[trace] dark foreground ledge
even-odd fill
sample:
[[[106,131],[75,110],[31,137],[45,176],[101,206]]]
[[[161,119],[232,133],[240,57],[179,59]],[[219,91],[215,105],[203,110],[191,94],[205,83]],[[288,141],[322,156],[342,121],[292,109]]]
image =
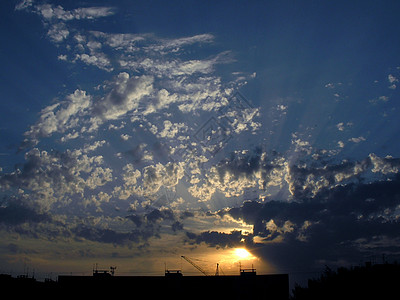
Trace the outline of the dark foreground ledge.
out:
[[[287,274],[275,275],[235,276],[59,276],[57,282],[39,282],[33,279],[20,280],[10,277],[4,277],[0,278],[3,291],[11,292],[12,296],[31,296],[36,295],[44,297],[68,297],[72,299],[87,297],[114,297],[119,295],[133,299],[176,299],[264,299],[287,300],[289,296],[289,280]]]

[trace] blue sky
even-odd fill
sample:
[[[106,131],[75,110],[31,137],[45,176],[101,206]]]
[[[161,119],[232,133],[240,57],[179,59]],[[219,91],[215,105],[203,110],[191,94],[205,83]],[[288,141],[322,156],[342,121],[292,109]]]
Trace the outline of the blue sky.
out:
[[[398,235],[400,144],[397,137],[399,128],[400,43],[399,4],[394,1],[168,1],[2,1],[0,31],[4,41],[0,47],[1,84],[0,89],[0,183],[1,191],[0,224],[1,236],[0,259],[3,270],[19,270],[27,264],[43,272],[89,272],[93,263],[114,264],[124,273],[156,274],[163,271],[165,261],[172,268],[181,266],[180,255],[197,258],[210,273],[218,262],[227,272],[236,273],[239,262],[256,265],[260,272],[307,272],[326,265],[354,264],[383,253],[393,260],[399,257]],[[246,258],[235,256],[235,248],[247,248],[252,255]],[[196,271],[185,265],[187,273]]]

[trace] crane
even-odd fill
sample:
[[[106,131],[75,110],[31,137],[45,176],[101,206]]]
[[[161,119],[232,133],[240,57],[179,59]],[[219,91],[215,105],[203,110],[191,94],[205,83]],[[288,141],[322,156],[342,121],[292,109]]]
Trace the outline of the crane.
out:
[[[206,276],[208,276],[208,274],[199,266],[187,257],[185,256],[180,256],[193,266]]]

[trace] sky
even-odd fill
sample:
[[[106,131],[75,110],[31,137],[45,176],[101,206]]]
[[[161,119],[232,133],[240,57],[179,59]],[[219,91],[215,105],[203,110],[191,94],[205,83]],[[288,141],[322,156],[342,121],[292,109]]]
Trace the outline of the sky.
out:
[[[187,256],[211,275],[215,272],[217,262],[224,274],[238,274],[240,268],[256,267],[258,273],[308,273],[329,266],[356,265],[369,260],[398,260],[400,256],[400,142],[398,138],[400,101],[400,3],[395,1],[55,1],[0,1],[0,33],[3,39],[0,48],[0,272],[17,272],[29,269],[43,274],[74,273],[90,274],[94,263],[104,268],[115,265],[117,274],[163,275],[164,269],[181,269],[186,275],[199,275],[198,271],[180,257]]]

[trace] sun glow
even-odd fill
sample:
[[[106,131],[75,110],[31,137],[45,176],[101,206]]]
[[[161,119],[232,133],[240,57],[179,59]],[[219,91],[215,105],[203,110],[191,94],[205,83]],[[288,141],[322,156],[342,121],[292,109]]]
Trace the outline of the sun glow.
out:
[[[238,258],[243,259],[247,259],[252,257],[251,253],[249,253],[246,249],[242,248],[236,248],[234,251],[234,253]]]

